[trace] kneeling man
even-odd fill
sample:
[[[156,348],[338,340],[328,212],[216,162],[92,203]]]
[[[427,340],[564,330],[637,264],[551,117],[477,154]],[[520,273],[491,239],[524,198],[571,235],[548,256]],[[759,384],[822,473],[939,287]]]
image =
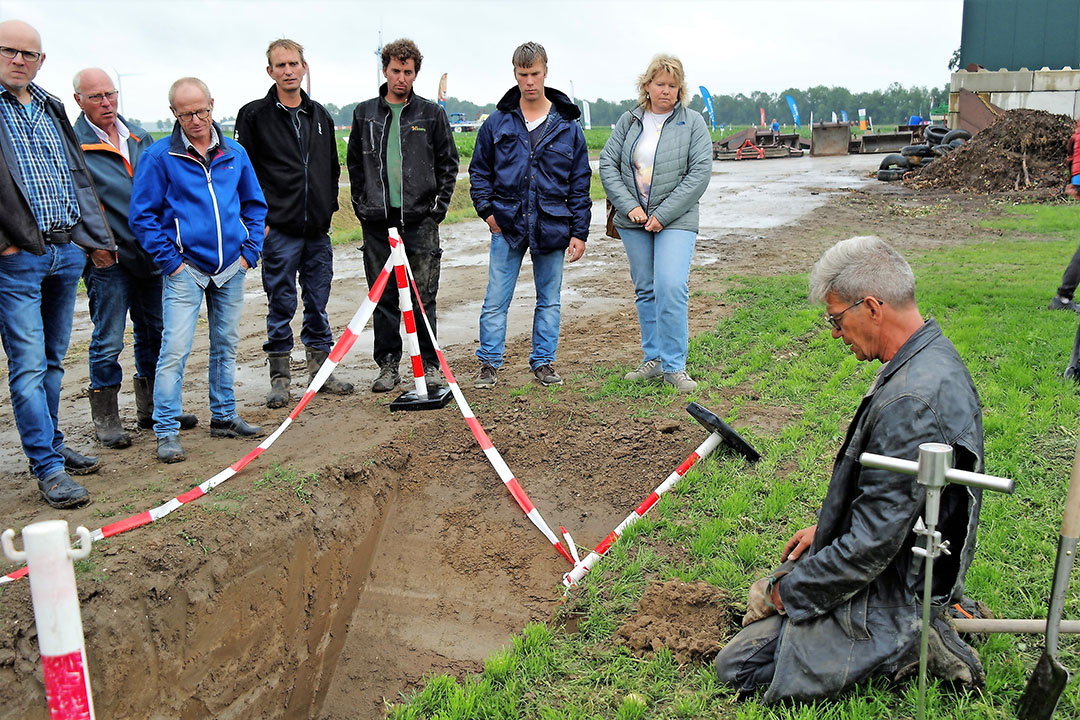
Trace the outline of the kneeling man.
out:
[[[914,524],[923,513],[925,492],[914,476],[860,466],[857,459],[864,451],[916,461],[921,442],[945,443],[953,447],[955,467],[978,472],[983,466],[983,439],[980,403],[971,379],[956,350],[933,319],[924,321],[915,303],[913,273],[904,258],[878,237],[856,237],[835,244],[815,265],[810,274],[810,299],[824,304],[833,337],[843,339],[859,360],[880,360],[883,364],[847,430],[816,525],[800,530],[786,543],[781,558],[786,564],[753,586],[743,629],[714,661],[719,679],[745,693],[767,685],[764,701],[805,700],[832,695],[873,676],[902,677],[917,670],[921,630],[922,560],[913,556]],[[943,492],[939,529],[953,551],[934,565],[934,605],[940,609],[962,599],[965,575],[973,556],[981,498],[980,490],[950,483]],[[960,639],[938,610],[933,613],[930,670],[943,679],[980,687],[984,676],[977,654]]]

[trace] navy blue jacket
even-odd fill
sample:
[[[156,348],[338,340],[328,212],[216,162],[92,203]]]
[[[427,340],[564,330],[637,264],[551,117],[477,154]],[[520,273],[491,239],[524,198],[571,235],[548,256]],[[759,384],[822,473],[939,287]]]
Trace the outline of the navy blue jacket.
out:
[[[584,134],[577,120],[581,112],[561,91],[545,87],[545,95],[552,104],[548,123],[536,147],[532,150],[524,118],[520,110],[520,90],[515,86],[498,102],[497,109],[481,126],[470,165],[471,198],[479,216],[485,220],[493,215],[507,242],[514,248],[527,241],[532,254],[566,250],[572,237],[587,241],[591,214],[590,182],[591,172]]]
[[[178,121],[170,138],[162,138],[144,152],[136,170],[130,205],[130,225],[140,243],[152,256],[163,274],[170,275],[183,263],[189,263],[205,273],[215,275],[234,263],[242,254],[250,267],[255,268],[262,250],[267,206],[255,173],[245,150],[237,142],[222,135],[220,127],[214,123],[221,142],[208,169],[186,152]]]

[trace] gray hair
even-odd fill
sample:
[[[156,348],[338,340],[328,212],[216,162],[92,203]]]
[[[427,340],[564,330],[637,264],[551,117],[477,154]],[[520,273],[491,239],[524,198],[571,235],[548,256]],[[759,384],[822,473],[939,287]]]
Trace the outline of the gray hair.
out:
[[[826,295],[832,293],[842,302],[852,303],[870,295],[896,308],[907,308],[915,302],[915,284],[914,275],[907,261],[885,241],[875,236],[857,236],[838,242],[826,251],[812,268],[809,279],[810,299],[816,303],[824,302]]]
[[[205,96],[208,102],[212,99],[209,89],[203,81],[194,77],[184,77],[175,81],[171,86],[168,92],[168,99],[170,108],[175,108],[174,104],[175,94],[179,87],[190,84],[199,88]]]
[[[513,55],[512,60],[514,67],[521,68],[529,68],[539,60],[547,69],[548,59],[545,48],[541,44],[534,42],[526,42],[516,48]]]

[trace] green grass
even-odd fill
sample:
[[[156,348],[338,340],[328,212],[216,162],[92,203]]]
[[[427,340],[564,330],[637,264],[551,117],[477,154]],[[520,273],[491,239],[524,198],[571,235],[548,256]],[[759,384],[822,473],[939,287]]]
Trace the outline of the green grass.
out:
[[[806,303],[806,276],[733,278],[731,288],[716,296],[736,309],[713,330],[692,339],[688,369],[702,384],[694,398],[709,407],[732,406],[726,416],[763,455],[755,466],[727,455],[701,463],[639,523],[631,528],[575,591],[550,626],[532,624],[514,638],[513,648],[489,657],[482,673],[462,680],[432,675],[420,691],[388,711],[392,718],[677,718],[864,719],[915,715],[916,688],[912,683],[895,687],[881,681],[864,684],[836,699],[789,707],[765,707],[758,696],[740,703],[715,681],[708,663],[678,666],[667,650],[639,659],[614,643],[612,634],[632,613],[648,581],[676,578],[713,583],[739,598],[778,561],[779,550],[793,531],[813,522],[847,424],[879,365],[859,362],[827,330],[819,308]],[[1016,480],[1014,496],[985,493],[976,557],[968,575],[968,593],[986,602],[1000,617],[1043,617],[1080,412],[1077,388],[1061,380],[1077,323],[1076,315],[1043,309],[1077,240],[1028,239],[1034,234],[1071,234],[1061,207],[1025,207],[1001,222],[1008,228],[1000,240],[911,254],[922,313],[937,318],[967,364],[984,404],[986,471]],[[976,647],[988,672],[987,689],[982,695],[956,695],[931,681],[927,717],[1009,718],[1042,647],[1039,636],[996,635]],[[582,392],[591,405],[633,400],[659,414],[679,413],[686,398],[657,385],[632,384],[621,379],[628,366],[596,366],[587,372],[601,389]],[[1080,693],[1075,682],[1064,693],[1058,717],[1080,717]],[[1066,667],[1080,668],[1080,646],[1072,636],[1062,636],[1061,658]],[[1066,599],[1065,617],[1080,616],[1080,597]],[[559,620],[575,617],[577,633],[564,631]],[[757,408],[769,408],[770,425],[759,425]],[[671,557],[672,545],[686,551]],[[658,479],[670,469],[657,467]]]
[[[254,488],[258,490],[266,489],[290,493],[296,497],[302,504],[310,504],[313,498],[314,492],[312,488],[319,487],[319,477],[317,473],[303,474],[293,468],[284,468],[275,463],[262,477],[254,481]]]

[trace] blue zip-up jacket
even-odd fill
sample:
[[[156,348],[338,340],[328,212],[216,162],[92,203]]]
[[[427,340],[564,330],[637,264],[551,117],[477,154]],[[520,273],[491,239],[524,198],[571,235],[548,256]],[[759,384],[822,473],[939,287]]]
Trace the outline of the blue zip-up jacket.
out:
[[[152,256],[164,275],[170,275],[186,262],[205,273],[215,275],[237,261],[241,253],[251,268],[255,267],[262,250],[267,205],[248,156],[242,146],[223,135],[219,126],[214,123],[220,142],[208,169],[188,154],[177,121],[170,138],[161,139],[144,152],[137,167],[131,196],[129,222],[139,242]]]
[[[532,253],[543,254],[567,249],[572,237],[587,241],[591,214],[590,182],[591,174],[585,137],[577,119],[581,112],[563,92],[545,87],[545,95],[552,105],[544,135],[533,150],[520,106],[520,90],[515,86],[498,102],[497,109],[480,127],[469,169],[471,185],[470,195],[478,215],[484,220],[493,215],[506,241],[514,248],[527,241]]]

